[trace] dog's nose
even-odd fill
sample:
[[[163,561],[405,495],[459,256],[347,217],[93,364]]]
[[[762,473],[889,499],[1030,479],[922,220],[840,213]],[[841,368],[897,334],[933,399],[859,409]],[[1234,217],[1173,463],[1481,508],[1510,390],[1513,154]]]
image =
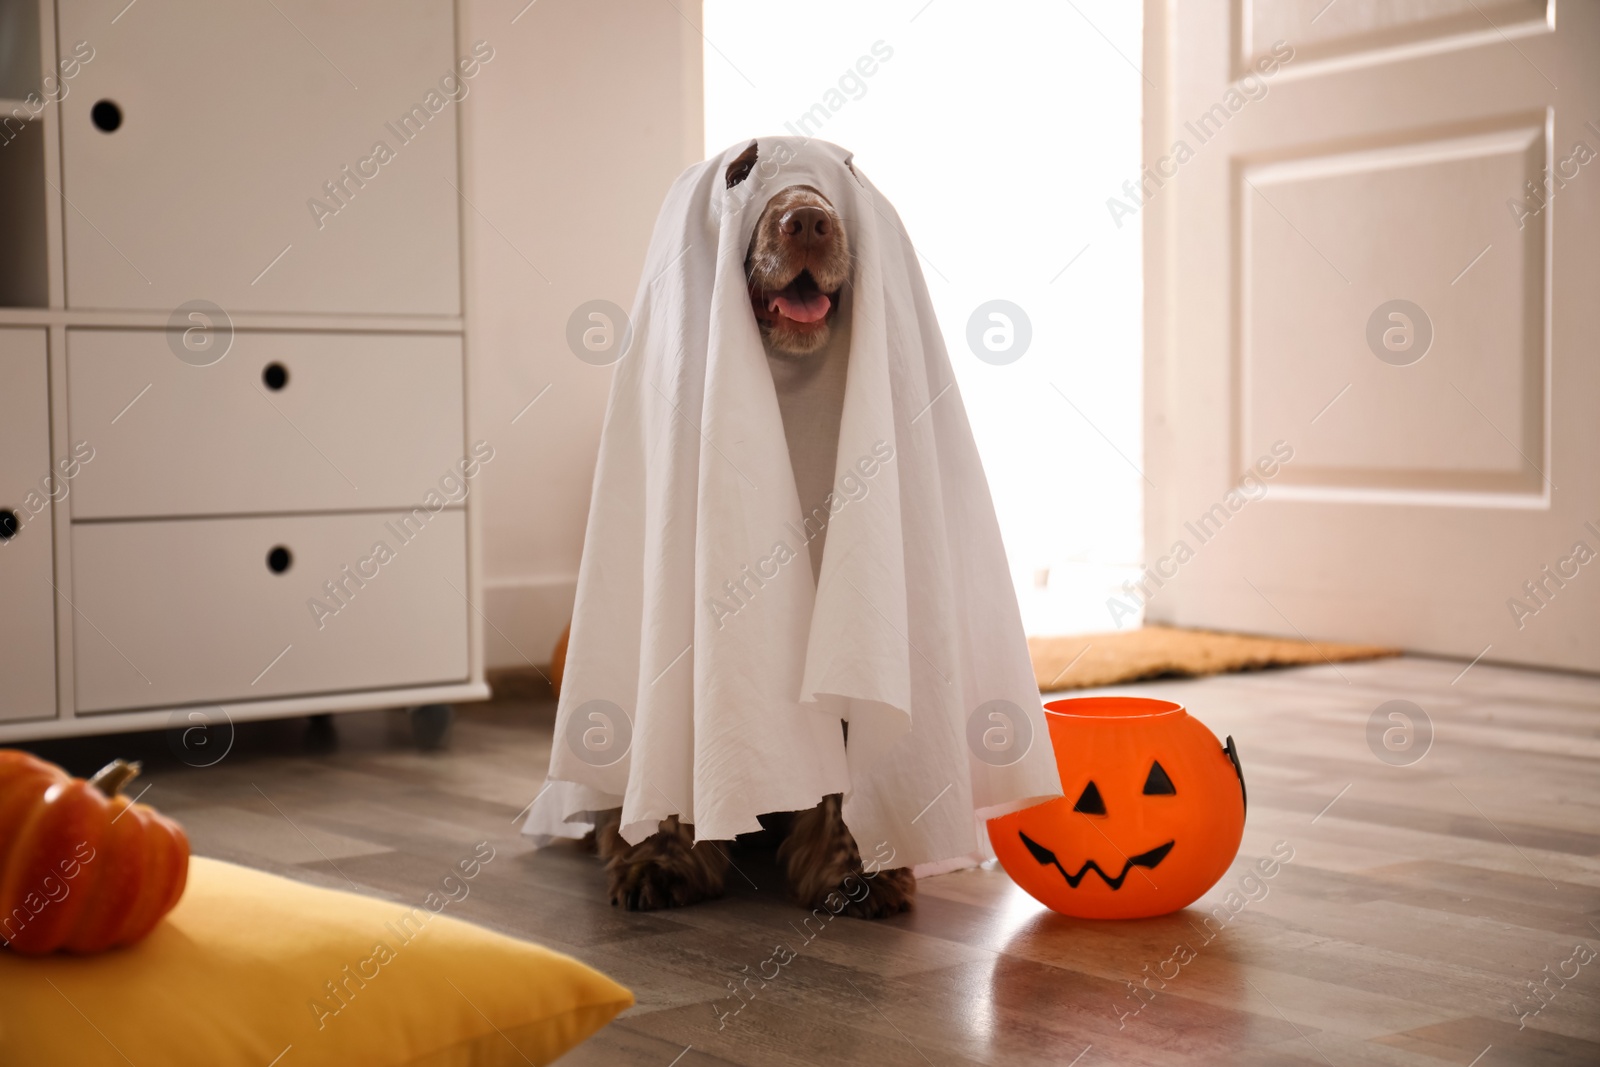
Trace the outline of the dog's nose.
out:
[[[831,236],[832,226],[827,212],[817,206],[799,206],[791,209],[783,214],[779,221],[779,230],[786,237],[802,244],[821,243],[825,241]]]

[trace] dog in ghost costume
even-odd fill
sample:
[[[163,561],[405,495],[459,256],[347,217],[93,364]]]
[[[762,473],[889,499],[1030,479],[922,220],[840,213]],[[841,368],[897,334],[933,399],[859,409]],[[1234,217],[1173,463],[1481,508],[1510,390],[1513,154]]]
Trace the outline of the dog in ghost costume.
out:
[[[907,910],[919,875],[970,865],[988,855],[985,820],[1061,795],[993,506],[913,248],[892,207],[839,147],[816,140],[761,138],[689,168],[669,191],[656,225],[632,317],[632,344],[616,369],[603,431],[547,783],[523,829],[539,841],[594,832],[614,902],[636,910],[682,905],[721,894],[729,864],[723,841],[767,828],[786,834],[778,855],[800,904],[871,918]]]

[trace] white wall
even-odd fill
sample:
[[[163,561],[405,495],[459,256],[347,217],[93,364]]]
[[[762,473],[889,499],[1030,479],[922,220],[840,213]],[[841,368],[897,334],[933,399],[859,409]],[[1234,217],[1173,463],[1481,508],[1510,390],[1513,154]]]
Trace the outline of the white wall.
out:
[[[508,0],[467,0],[466,37],[493,45],[496,57],[474,82],[465,117],[467,273],[466,309],[474,369],[469,394],[475,437],[489,441],[497,452],[473,490],[482,494],[487,661],[490,668],[548,662],[552,645],[570,615],[610,369],[590,366],[573,357],[564,340],[567,318],[580,303],[599,297],[630,307],[655,216],[668,186],[684,167],[702,158],[701,37],[689,21],[701,18],[698,0]],[[512,419],[548,385],[543,397],[512,424]]]
[[[1139,12],[1117,0],[1081,0],[1081,11],[1019,0],[976,8],[905,1],[871,6],[826,3],[796,24],[783,4],[718,1],[703,43],[699,0],[468,0],[468,40],[487,39],[497,56],[476,81],[466,109],[468,277],[467,311],[476,369],[470,392],[476,428],[498,451],[475,490],[483,494],[488,665],[543,664],[570,610],[610,370],[578,362],[563,340],[567,317],[578,304],[599,296],[629,307],[656,212],[673,177],[706,154],[703,107],[715,118],[712,150],[741,137],[780,132],[881,37],[895,54],[820,134],[851,147],[946,277],[926,271],[989,472],[1031,630],[1110,629],[1102,604],[1115,583],[1132,574],[1139,558],[1139,478],[1099,433],[1139,460],[1138,219],[1114,227],[1104,205],[1138,169],[1138,75],[1118,53],[1138,57]],[[1009,368],[983,365],[964,348],[965,318],[975,304],[997,296],[1020,302],[1034,320],[1034,348]],[[771,50],[771,26],[782,24],[792,47]],[[1031,589],[1032,573],[1048,569],[1050,589]],[[513,425],[511,419],[548,384],[550,390]],[[1068,272],[1057,273],[1086,242],[1091,246]],[[1062,399],[1063,392],[1099,427],[1092,427]],[[702,55],[710,101],[702,100]]]

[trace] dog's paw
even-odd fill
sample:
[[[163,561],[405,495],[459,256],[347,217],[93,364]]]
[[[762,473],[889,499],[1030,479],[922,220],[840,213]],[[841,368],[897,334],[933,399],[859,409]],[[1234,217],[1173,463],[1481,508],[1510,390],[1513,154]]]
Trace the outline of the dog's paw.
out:
[[[613,906],[620,905],[631,911],[646,911],[687,905],[722,895],[728,859],[715,842],[704,842],[697,848],[692,827],[681,823],[675,815],[661,822],[659,832],[632,846],[619,835],[619,809],[603,813],[595,832],[599,855],[606,860],[607,896]]]
[[[841,896],[846,902],[845,907],[836,913],[863,919],[882,919],[913,910],[916,885],[916,881],[911,868],[884,869],[872,875],[854,875],[845,879],[840,888],[827,894],[820,904],[832,912]],[[863,895],[858,888],[863,885],[867,888]]]
[[[858,918],[875,919],[913,911],[916,886],[916,880],[911,868],[894,868],[880,871],[868,880],[869,892],[865,897],[847,907],[846,913]]]
[[[865,919],[881,919],[913,910],[916,886],[916,880],[911,868],[893,868],[866,874],[858,869],[845,874],[841,879],[811,880],[812,889],[795,893],[797,901],[810,909],[824,909],[833,914]]]
[[[853,836],[843,822],[840,796],[836,794],[825,797],[815,808],[795,814],[792,830],[780,849],[778,859],[785,867],[793,900],[810,909],[825,908],[830,912],[861,918],[882,918],[912,910],[916,881],[910,868],[876,869],[870,874],[863,872],[860,853]]]
[[[643,856],[614,860],[608,870],[608,896],[613,906],[620,905],[630,911],[648,911],[684,906],[721,895],[722,887],[721,880],[695,876],[673,864],[663,862],[660,857]]]

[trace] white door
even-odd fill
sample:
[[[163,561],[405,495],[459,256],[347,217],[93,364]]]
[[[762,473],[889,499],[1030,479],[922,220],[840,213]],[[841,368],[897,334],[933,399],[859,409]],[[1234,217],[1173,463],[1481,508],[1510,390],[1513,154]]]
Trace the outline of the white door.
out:
[[[458,315],[457,112],[494,48],[457,47],[450,0],[280,0],[270,3],[176,2],[129,4],[124,0],[60,0],[61,59],[74,61],[70,92],[60,103],[67,301],[72,308],[172,310],[190,301],[205,300],[230,312],[311,312]]]
[[[1402,5],[1375,0],[1200,0],[1179,5],[1148,4],[1146,168],[1141,210],[1147,229],[1147,574],[1128,594],[1154,622],[1386,644],[1451,656],[1600,670],[1600,98],[1600,4],[1525,0],[1433,0]]]

